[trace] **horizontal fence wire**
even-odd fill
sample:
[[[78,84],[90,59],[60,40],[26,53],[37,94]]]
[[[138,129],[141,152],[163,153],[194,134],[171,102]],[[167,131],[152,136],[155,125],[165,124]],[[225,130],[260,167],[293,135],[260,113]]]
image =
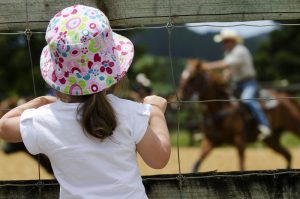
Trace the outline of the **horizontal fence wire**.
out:
[[[174,24],[171,26],[174,28],[181,28],[200,27],[211,27],[215,28],[238,27],[244,26],[249,27],[269,27],[288,26],[300,26],[300,23],[284,23],[264,24],[253,24],[241,23],[235,24],[221,25],[213,24],[216,23],[224,23],[222,22],[217,22],[207,23],[203,23],[201,22],[200,24],[196,23],[191,23],[182,25]],[[124,28],[114,28],[111,30],[116,31],[121,31],[138,30],[157,29],[162,29],[167,28],[168,24],[164,25],[150,26],[140,26]],[[17,31],[15,32],[0,32],[0,35],[18,35],[23,34],[26,32],[24,31]],[[31,31],[33,35],[34,34],[46,34],[46,32],[42,31]],[[226,23],[231,23],[229,22],[223,22]]]
[[[298,23],[283,23],[265,24],[258,25],[254,24],[247,24],[243,23],[237,24],[219,25],[206,23],[204,25],[203,23],[199,24],[195,23],[190,23],[187,25],[188,24],[182,25],[175,25],[175,24],[171,27],[176,28],[181,28],[200,27],[212,27],[216,28],[237,27],[245,26],[250,27],[270,27],[287,26],[300,26],[300,24]],[[162,29],[167,27],[167,25],[163,25],[165,26],[142,26],[127,28],[118,28],[112,30],[119,31],[135,30],[148,29]],[[217,23],[221,23],[223,22],[219,22]],[[227,23],[229,22],[225,22],[223,23]]]
[[[183,103],[181,104],[187,103],[185,104],[194,103],[201,103],[206,104],[204,103],[222,102],[241,102],[255,100],[255,101],[259,100],[266,101],[280,100],[295,99],[300,99],[300,95],[299,97],[295,96],[292,96],[288,97],[284,97],[268,98],[260,97],[256,98],[240,99],[219,99],[201,100],[182,100],[180,99],[172,101],[167,101],[168,104],[179,103]],[[0,107],[0,112],[6,112],[11,110],[13,109],[6,109],[8,108],[2,109]],[[17,107],[16,108],[17,110]]]
[[[282,97],[268,98],[260,97],[256,98],[240,99],[218,99],[200,100],[185,100],[168,101],[168,103],[178,103],[178,101],[181,103],[203,103],[220,102],[241,102],[254,100],[255,101],[259,100],[266,101],[280,100],[291,99],[300,99],[300,97],[292,96],[290,97]]]

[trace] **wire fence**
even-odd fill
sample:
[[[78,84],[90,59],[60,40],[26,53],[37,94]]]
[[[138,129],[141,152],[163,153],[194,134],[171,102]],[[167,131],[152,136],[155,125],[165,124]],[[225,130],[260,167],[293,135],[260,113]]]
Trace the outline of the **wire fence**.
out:
[[[224,102],[241,102],[243,99],[221,99],[199,100],[193,100],[189,101],[180,99],[176,90],[176,82],[174,72],[172,50],[172,33],[175,28],[198,27],[214,27],[218,28],[231,27],[241,26],[258,27],[281,26],[299,26],[300,24],[288,23],[277,23],[273,25],[259,25],[251,24],[251,25],[243,23],[232,25],[216,25],[212,24],[192,25],[179,25],[173,24],[171,12],[172,8],[171,1],[169,0],[169,13],[168,20],[165,25],[155,26],[145,26],[126,28],[122,28],[112,29],[115,31],[126,31],[137,30],[162,29],[166,29],[168,33],[168,47],[170,66],[170,74],[172,77],[172,82],[173,88],[176,95],[176,101],[170,101],[167,103],[174,103],[178,105],[176,115],[177,113],[177,148],[178,170],[178,174],[177,178],[179,182],[184,181],[181,169],[180,152],[179,142],[180,136],[180,132],[181,124],[179,115],[180,111],[180,104],[185,103],[199,103]],[[33,94],[37,97],[36,88],[36,84],[34,75],[33,70],[34,68],[32,60],[31,49],[31,39],[32,35],[39,34],[45,34],[45,32],[37,31],[32,31],[29,26],[28,19],[28,11],[27,0],[26,1],[26,27],[27,27],[24,31],[8,32],[1,32],[0,35],[22,35],[22,34],[26,37],[28,49],[28,58],[30,62],[30,67],[32,79]],[[299,99],[300,97],[292,96],[291,97],[269,98],[259,98],[245,99],[248,100],[266,100],[264,101],[283,99]],[[38,182],[35,186],[41,186],[40,164],[39,160],[38,177]],[[15,186],[28,186],[28,183],[23,185],[12,185]],[[8,111],[11,109],[1,109],[0,111]],[[3,184],[2,186],[11,186],[11,184]],[[154,180],[165,180],[161,178],[158,178]],[[209,178],[209,176],[203,176],[203,178]]]

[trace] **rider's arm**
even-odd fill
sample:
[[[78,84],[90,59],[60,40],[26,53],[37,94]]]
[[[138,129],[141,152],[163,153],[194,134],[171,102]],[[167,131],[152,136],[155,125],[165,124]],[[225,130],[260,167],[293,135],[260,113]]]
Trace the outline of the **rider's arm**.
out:
[[[224,69],[228,68],[230,66],[223,60],[220,60],[216,61],[203,63],[203,68],[207,70],[211,70]]]

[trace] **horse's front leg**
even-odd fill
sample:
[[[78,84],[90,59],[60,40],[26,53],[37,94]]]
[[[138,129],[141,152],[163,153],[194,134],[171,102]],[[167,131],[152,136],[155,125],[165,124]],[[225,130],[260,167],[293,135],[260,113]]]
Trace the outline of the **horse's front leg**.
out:
[[[234,139],[234,143],[237,148],[238,152],[239,160],[239,167],[241,171],[244,171],[245,167],[244,168],[245,162],[244,164],[245,158],[245,141],[242,135],[236,135]]]
[[[211,151],[213,148],[214,147],[211,141],[205,137],[202,141],[200,154],[197,160],[194,164],[192,168],[192,171],[190,172],[196,173],[199,169],[200,165],[202,162],[207,156]]]

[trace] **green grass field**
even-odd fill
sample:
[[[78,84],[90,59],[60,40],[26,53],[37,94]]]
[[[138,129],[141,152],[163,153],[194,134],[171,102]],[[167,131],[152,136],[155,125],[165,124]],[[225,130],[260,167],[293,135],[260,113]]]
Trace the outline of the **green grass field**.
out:
[[[193,141],[195,142],[191,143],[191,137],[188,132],[184,130],[180,130],[178,134],[176,130],[175,131],[171,131],[171,140],[172,146],[176,147],[177,145],[177,135],[179,139],[178,145],[181,147],[192,146],[199,146],[200,143],[201,145],[201,141]],[[293,134],[289,132],[286,133],[285,132],[281,138],[281,142],[283,145],[284,146],[289,148],[296,147],[300,147],[300,138]],[[257,142],[249,144],[248,146],[257,148],[258,147],[263,147],[265,146],[263,142],[257,141]],[[225,144],[224,147],[226,147]]]

